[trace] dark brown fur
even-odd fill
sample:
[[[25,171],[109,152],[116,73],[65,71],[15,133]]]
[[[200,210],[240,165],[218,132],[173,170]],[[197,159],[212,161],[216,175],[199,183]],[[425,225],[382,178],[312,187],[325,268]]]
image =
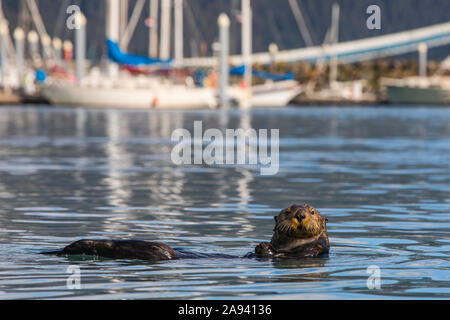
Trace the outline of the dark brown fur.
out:
[[[67,246],[56,254],[59,255],[75,255],[79,254],[97,256],[116,259],[130,259],[153,260],[169,260],[179,258],[178,254],[170,247],[160,242],[151,242],[136,240],[88,240],[84,239],[75,242]]]
[[[327,219],[322,216],[317,210],[306,204],[300,206],[293,205],[281,211],[275,218],[276,224],[271,242],[262,242],[255,249],[255,253],[249,253],[244,257],[277,258],[293,258],[314,256],[329,253],[329,243],[326,228]],[[153,261],[162,260],[169,260],[183,258],[233,258],[232,256],[217,254],[208,254],[191,252],[180,249],[175,250],[163,243],[134,240],[91,240],[87,239],[74,242],[61,250],[49,252],[43,252],[43,254],[70,255],[86,255],[117,259],[137,259]]]
[[[308,204],[298,205],[295,204],[282,210],[275,218],[276,223],[273,236],[270,243],[266,242],[260,243],[255,249],[255,255],[262,257],[303,257],[316,256],[328,253],[330,247],[327,233],[326,224],[328,220],[324,217],[314,208]]]

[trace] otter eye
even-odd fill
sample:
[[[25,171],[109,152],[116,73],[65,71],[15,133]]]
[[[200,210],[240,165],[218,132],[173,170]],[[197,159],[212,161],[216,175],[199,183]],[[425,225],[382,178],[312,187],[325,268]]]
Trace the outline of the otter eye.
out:
[[[311,215],[314,215],[315,214],[315,210],[311,210]]]

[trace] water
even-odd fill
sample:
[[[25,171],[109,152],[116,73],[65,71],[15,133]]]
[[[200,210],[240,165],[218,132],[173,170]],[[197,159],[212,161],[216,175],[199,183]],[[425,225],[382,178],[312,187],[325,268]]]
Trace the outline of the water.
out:
[[[202,299],[209,298],[282,298],[286,299],[325,298],[336,299],[369,298],[450,298],[450,109],[426,107],[421,108],[369,107],[332,108],[290,108],[279,110],[232,111],[225,113],[213,111],[132,111],[31,107],[1,107],[0,114],[0,299],[81,298],[95,299],[172,298]],[[61,247],[79,238],[110,238],[158,240],[173,246],[204,252],[218,252],[240,256],[252,250],[257,243],[271,239],[274,214],[291,203],[310,203],[327,217],[331,251],[328,257],[289,261],[261,261],[249,259],[210,259],[151,262],[127,260],[79,259],[38,255],[39,251]],[[194,120],[203,120],[203,128],[280,128],[280,172],[273,176],[261,176],[257,168],[240,167],[176,166],[170,161],[171,133],[176,128],[192,129]],[[81,268],[81,289],[69,289],[66,285],[69,265]],[[368,266],[380,267],[381,289],[368,289]]]

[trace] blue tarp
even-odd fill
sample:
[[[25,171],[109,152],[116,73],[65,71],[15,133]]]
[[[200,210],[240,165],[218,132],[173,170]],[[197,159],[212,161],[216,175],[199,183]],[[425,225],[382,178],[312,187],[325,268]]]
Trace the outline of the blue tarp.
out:
[[[43,83],[45,82],[47,78],[47,74],[46,74],[45,70],[41,69],[37,69],[35,72],[35,77],[36,81],[41,82],[39,83]]]
[[[144,56],[130,54],[122,52],[117,43],[107,38],[108,55],[109,59],[117,63],[131,66],[148,65],[161,63],[162,64],[170,64],[172,60],[162,60]]]
[[[273,74],[271,73],[258,70],[252,70],[252,75],[259,78],[268,79],[275,81],[292,80],[294,80],[294,75],[290,73],[282,75],[277,74]],[[230,74],[233,75],[239,75],[243,76],[245,72],[245,65],[241,65],[241,66],[234,67],[230,69]]]

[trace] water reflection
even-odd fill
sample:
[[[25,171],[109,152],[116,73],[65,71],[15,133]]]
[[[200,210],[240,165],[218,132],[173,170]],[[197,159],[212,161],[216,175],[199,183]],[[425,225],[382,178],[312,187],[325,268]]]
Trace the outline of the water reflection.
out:
[[[316,108],[275,110],[166,112],[28,107],[0,108],[0,252],[0,298],[86,297],[91,298],[148,298],[263,297],[294,298],[449,297],[449,270],[450,184],[450,111],[442,108]],[[251,259],[182,260],[151,263],[135,261],[65,259],[36,255],[40,250],[60,247],[81,237],[136,238],[162,241],[174,246],[202,252],[219,252],[242,257],[258,243],[269,240],[272,234],[273,216],[282,208],[295,202],[309,202],[329,218],[330,257],[295,261],[262,261]],[[203,120],[203,129],[280,129],[280,172],[274,176],[262,176],[253,168],[243,166],[174,166],[170,159],[172,130],[185,128],[192,132],[195,120]],[[82,290],[74,292],[65,289],[65,268],[72,263],[81,266],[84,276]],[[367,267],[374,264],[382,269],[382,291],[371,291],[366,287]]]

